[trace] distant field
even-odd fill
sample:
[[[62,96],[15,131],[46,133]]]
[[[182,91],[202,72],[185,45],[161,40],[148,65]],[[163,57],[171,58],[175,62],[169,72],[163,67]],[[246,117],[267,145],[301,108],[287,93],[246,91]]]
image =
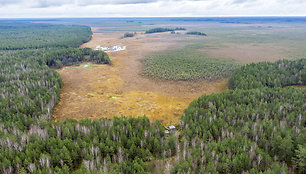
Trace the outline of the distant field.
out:
[[[178,19],[166,18],[125,18],[113,19],[109,19],[99,19],[56,21],[60,23],[64,22],[71,23],[85,24],[96,28],[95,33],[103,33],[122,32],[122,36],[126,32],[138,32],[136,38],[149,29],[160,27],[170,28],[181,27],[186,28],[186,31],[177,31],[175,35],[168,33],[165,35],[153,34],[162,38],[169,39],[169,37],[180,38],[180,42],[199,51],[204,53],[208,58],[227,59],[239,62],[250,62],[273,61],[285,58],[288,59],[294,59],[306,57],[306,50],[304,47],[306,44],[306,22],[299,18],[286,19],[277,18],[273,19],[247,18],[242,19],[238,18],[214,18],[188,19],[182,18]],[[184,32],[197,31],[202,32],[208,35],[207,37],[202,37],[189,35],[185,35]]]
[[[226,60],[213,59],[209,58],[193,49],[186,48],[186,50],[173,50],[167,51],[150,56],[143,60],[145,67],[143,74],[155,78],[170,80],[197,80],[201,79],[214,80],[227,77],[236,69],[239,67],[239,64]]]
[[[190,43],[195,47],[212,58],[218,58],[229,59],[241,62],[250,62],[273,61],[285,58],[288,59],[294,59],[306,57],[306,49],[303,48],[306,43],[306,25],[297,23],[265,24],[226,24],[208,23],[206,24],[202,24],[186,27],[189,30],[195,30],[206,33],[209,36],[202,39],[197,38],[194,36],[188,38]]]
[[[51,19],[47,22],[61,24],[79,24],[86,25],[96,28],[95,33],[122,32],[122,36],[126,32],[136,32],[139,34],[144,33],[146,30],[159,27],[171,28],[176,27],[183,27],[188,30],[185,32],[196,31],[206,33],[209,37],[187,36],[183,36],[184,31],[178,31],[182,36],[174,35],[171,37],[181,37],[181,41],[190,44],[196,44],[197,48],[211,58],[216,58],[229,59],[241,62],[275,61],[283,58],[292,59],[306,57],[306,49],[303,48],[306,44],[306,18],[300,17],[294,17],[282,18],[278,17],[264,18],[257,18],[253,17],[243,18],[239,17],[227,18],[217,17],[215,18],[97,18],[75,19]],[[44,22],[46,21],[32,20],[35,22]]]

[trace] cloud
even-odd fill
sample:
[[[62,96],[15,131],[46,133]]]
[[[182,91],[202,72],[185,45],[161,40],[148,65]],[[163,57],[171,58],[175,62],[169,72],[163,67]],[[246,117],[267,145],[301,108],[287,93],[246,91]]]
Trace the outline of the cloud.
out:
[[[248,2],[252,2],[253,1],[253,2],[257,0],[234,0],[232,3],[233,4],[239,4]]]
[[[91,5],[96,5],[115,4],[141,4],[152,3],[162,1],[160,2],[179,1],[210,1],[208,0],[0,0],[0,5],[25,4],[28,6],[42,8],[57,6],[61,6],[64,5],[69,4],[86,5],[84,6]]]
[[[60,0],[0,0],[0,18],[27,17],[35,17],[39,18],[46,17],[136,17],[134,16],[149,17],[156,16],[160,17],[165,16],[185,16],[189,17],[196,16],[251,16],[255,15],[259,16],[272,15],[279,15],[283,16],[290,15],[306,15],[306,1],[302,0],[219,0],[140,0]]]
[[[0,0],[0,5],[2,6],[15,5],[23,5],[26,7],[42,8],[53,7],[61,6],[69,4],[75,4],[80,6],[95,5],[115,4],[140,4],[156,2],[159,0]]]
[[[30,7],[41,8],[53,7],[60,6],[67,4],[72,4],[75,2],[72,0],[67,0],[63,1],[59,0],[37,0],[39,1],[35,1],[32,3],[28,3],[29,8]],[[31,2],[30,0],[29,2]]]
[[[21,2],[20,0],[0,0],[0,5],[2,5],[15,4]]]
[[[84,6],[91,5],[105,5],[105,4],[107,5],[112,4],[116,5],[125,4],[143,4],[156,2],[159,0],[78,0],[77,3],[79,5],[86,5]]]

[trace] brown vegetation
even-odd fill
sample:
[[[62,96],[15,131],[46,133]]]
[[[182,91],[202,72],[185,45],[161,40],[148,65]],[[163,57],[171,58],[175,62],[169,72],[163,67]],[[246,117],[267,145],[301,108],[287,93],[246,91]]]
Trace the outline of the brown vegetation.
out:
[[[123,115],[132,116],[146,115],[153,120],[159,120],[164,124],[178,124],[180,116],[191,101],[203,94],[208,94],[225,91],[226,87],[227,79],[211,82],[204,81],[198,82],[180,82],[158,81],[143,77],[140,73],[143,67],[139,60],[144,57],[155,52],[173,48],[182,47],[184,42],[178,42],[183,39],[183,36],[173,36],[166,33],[147,35],[137,35],[137,37],[120,39],[122,32],[100,33],[96,33],[94,28],[93,40],[81,46],[86,47],[94,48],[98,45],[104,46],[121,45],[127,46],[127,50],[111,53],[109,55],[113,62],[113,66],[101,65],[91,68],[71,68],[67,67],[58,71],[62,77],[65,84],[61,91],[61,98],[53,113],[54,118],[60,120],[71,118],[79,119],[84,118],[95,118],[119,116]]]
[[[285,55],[284,54],[280,47],[278,47],[272,44],[259,44],[261,45],[251,43],[247,44],[224,43],[224,45],[222,48],[214,49],[202,49],[200,50],[206,53],[211,57],[230,59],[240,62],[253,62],[272,61],[276,61],[283,57]]]

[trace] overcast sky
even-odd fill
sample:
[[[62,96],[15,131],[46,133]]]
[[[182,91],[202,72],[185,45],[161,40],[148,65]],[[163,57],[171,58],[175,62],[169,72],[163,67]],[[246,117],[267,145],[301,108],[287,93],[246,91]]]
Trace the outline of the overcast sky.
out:
[[[306,16],[306,0],[0,0],[0,18],[25,18],[62,17],[152,17],[158,16],[165,17],[180,17],[184,16],[188,17],[197,16]]]

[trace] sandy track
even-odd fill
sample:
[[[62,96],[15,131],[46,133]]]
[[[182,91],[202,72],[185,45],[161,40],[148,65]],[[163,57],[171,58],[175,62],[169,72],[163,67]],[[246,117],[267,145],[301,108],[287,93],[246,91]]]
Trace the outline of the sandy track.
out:
[[[184,45],[182,36],[174,36],[167,33],[144,35],[139,33],[136,37],[130,38],[120,39],[124,32],[100,33],[94,32],[98,29],[93,28],[94,33],[91,41],[81,46],[86,47],[94,48],[98,45],[104,46],[123,45],[127,46],[126,50],[118,52],[108,53],[113,62],[113,66],[102,65],[92,68],[64,68],[58,71],[63,79],[65,84],[61,91],[61,98],[53,113],[54,119],[63,120],[67,118],[76,118],[74,119],[89,118],[94,119],[104,117],[110,118],[114,116],[136,116],[145,115],[154,120],[159,120],[164,124],[178,124],[180,116],[191,101],[203,94],[208,94],[225,91],[226,87],[227,79],[211,82],[204,81],[198,82],[180,82],[158,81],[141,76],[142,65],[139,60],[152,53],[169,49],[180,47]]]

